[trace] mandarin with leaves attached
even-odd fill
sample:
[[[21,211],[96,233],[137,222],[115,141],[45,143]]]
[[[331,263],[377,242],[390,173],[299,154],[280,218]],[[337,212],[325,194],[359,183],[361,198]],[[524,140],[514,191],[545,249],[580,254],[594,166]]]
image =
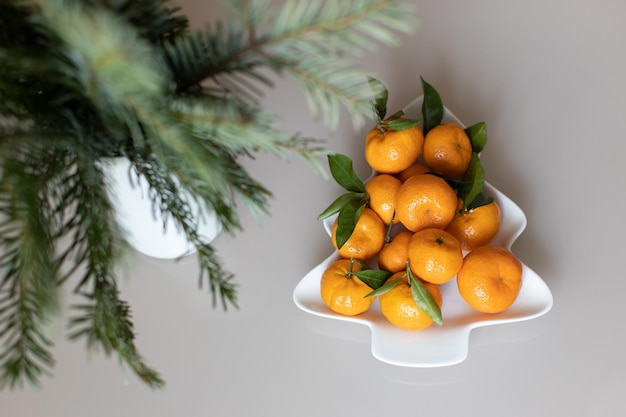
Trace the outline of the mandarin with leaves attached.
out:
[[[409,242],[407,249],[407,256],[410,268],[413,273],[425,281],[437,284],[442,284],[451,280],[458,272],[462,266],[463,262],[463,253],[459,241],[453,236],[444,230],[436,228],[427,228],[414,233]]]
[[[403,171],[416,162],[422,151],[424,137],[421,130],[417,125],[401,130],[397,130],[377,124],[368,134],[366,138],[365,151],[365,157],[368,164],[376,171],[380,173],[394,174]]]
[[[387,228],[381,218],[371,209],[366,207],[362,211],[352,233],[345,243],[339,248],[337,244],[336,239],[338,224],[338,217],[334,222],[331,233],[332,241],[333,245],[341,257],[346,258],[354,258],[366,262],[380,252],[384,245]]]
[[[423,310],[417,305],[413,296],[410,282],[407,278],[406,272],[399,272],[392,275],[387,281],[387,283],[398,281],[396,285],[391,289],[378,297],[381,311],[384,317],[393,325],[406,330],[422,330],[430,327],[433,323],[433,319]],[[437,305],[441,308],[443,300],[440,289],[437,285],[423,281],[422,283]]]
[[[322,275],[320,285],[320,294],[323,301],[332,311],[343,315],[352,316],[360,314],[368,310],[375,299],[374,297],[364,297],[372,291],[370,287],[359,279],[355,274],[362,270],[359,262],[349,259],[339,259],[328,266]]]
[[[469,209],[463,209],[461,200],[460,206],[451,222],[445,230],[455,237],[461,244],[462,249],[466,251],[470,251],[481,246],[489,244],[497,234],[500,228],[501,214],[498,204],[493,200],[488,204]]]

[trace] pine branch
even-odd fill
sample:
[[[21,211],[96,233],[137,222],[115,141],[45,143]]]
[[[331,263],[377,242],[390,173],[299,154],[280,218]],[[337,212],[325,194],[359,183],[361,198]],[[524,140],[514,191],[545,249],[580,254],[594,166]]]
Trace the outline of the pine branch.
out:
[[[280,11],[267,35],[263,38],[265,55],[278,67],[290,73],[300,82],[312,114],[321,117],[327,125],[334,129],[337,125],[341,107],[347,108],[353,117],[353,122],[357,127],[363,123],[363,117],[371,117],[371,107],[368,103],[372,96],[371,87],[367,81],[367,74],[353,68],[343,56],[359,53],[372,47],[374,40],[392,45],[398,42],[391,29],[408,32],[412,29],[409,19],[398,25],[399,16],[410,16],[411,12],[409,5],[390,0],[355,0],[348,2],[335,2],[331,4],[321,0],[308,2],[288,2]]]
[[[62,26],[60,36],[73,53],[68,59],[72,59],[76,76],[83,86],[100,119],[114,138],[128,136],[132,137],[132,143],[119,145],[126,148],[130,147],[145,152],[153,152],[160,164],[167,167],[183,184],[212,202],[216,208],[231,208],[223,220],[235,220],[226,226],[238,226],[235,209],[226,203],[232,198],[232,191],[239,193],[252,208],[264,210],[266,200],[262,196],[264,189],[241,173],[235,161],[216,146],[211,147],[190,137],[176,123],[162,99],[168,92],[164,72],[156,65],[158,61],[147,45],[127,30],[121,30],[118,26],[125,27],[111,14],[90,12],[84,19],[79,9],[65,9],[63,15],[55,13],[55,9],[51,6],[45,15],[53,26]],[[97,41],[86,42],[80,34],[90,32]],[[61,25],[59,16],[63,16],[70,24]],[[129,68],[127,62],[132,58],[133,65]],[[264,130],[265,126],[261,124],[256,131]],[[115,36],[104,35],[115,31]],[[254,143],[249,143],[248,147],[254,147]]]
[[[85,271],[76,289],[77,292],[87,299],[87,303],[74,307],[81,313],[70,320],[70,339],[86,338],[88,348],[101,347],[107,355],[114,353],[136,373],[138,377],[152,387],[159,387],[163,385],[163,381],[157,372],[146,365],[134,343],[135,336],[131,319],[129,306],[119,298],[114,271],[117,260],[124,245],[121,231],[114,220],[113,208],[106,191],[107,187],[101,169],[89,162],[85,163],[85,158],[79,155],[74,161],[75,171],[65,200],[61,202],[61,207],[74,208],[75,214],[66,231],[74,233],[71,246],[63,256],[65,260],[67,253],[74,253],[76,263],[85,264]]]
[[[26,278],[14,275],[12,280],[7,280],[6,284],[11,290],[1,289],[0,294],[0,320],[5,323],[0,332],[0,338],[4,341],[2,350],[0,354],[0,388],[21,386],[26,382],[36,386],[43,375],[50,376],[55,361],[49,350],[53,344],[43,333],[40,322],[44,320],[41,310],[40,300],[35,290],[29,287]]]
[[[4,338],[6,348],[0,356],[2,367],[0,382],[13,388],[24,379],[36,384],[41,375],[47,374],[54,361],[48,349],[53,344],[43,335],[42,322],[50,304],[37,291],[37,285],[50,287],[49,292],[55,292],[58,281],[65,278],[59,276],[58,269],[66,261],[74,261],[74,272],[79,265],[85,264],[85,270],[76,291],[88,299],[89,304],[83,304],[77,310],[83,313],[70,321],[73,332],[71,338],[85,337],[90,348],[101,346],[106,354],[116,353],[147,384],[154,387],[162,386],[163,382],[157,372],[147,366],[134,345],[134,336],[129,307],[119,298],[115,283],[114,268],[120,252],[125,245],[120,231],[114,222],[113,209],[109,200],[103,174],[86,147],[81,155],[71,157],[65,152],[30,145],[21,159],[48,160],[52,166],[47,168],[27,166],[27,170],[38,174],[31,186],[25,189],[25,173],[16,172],[11,177],[12,169],[24,168],[20,163],[8,164],[5,160],[1,196],[10,195],[0,199],[1,214],[12,216],[0,225],[1,246],[5,251],[0,265],[7,269],[0,286],[4,296],[0,304],[0,322],[5,322],[0,338]],[[72,235],[71,245],[56,258],[53,243],[66,235]],[[21,217],[23,223],[34,217],[34,226],[19,226]],[[12,189],[25,193],[25,198],[18,201]],[[26,216],[28,210],[42,210],[43,214]],[[23,200],[21,211],[9,205]],[[57,206],[47,207],[46,201],[54,201]],[[17,217],[24,210],[26,214]]]
[[[137,350],[134,342],[135,336],[130,313],[130,308],[127,303],[121,300],[115,282],[111,277],[99,276],[94,280],[92,292],[80,292],[86,298],[89,303],[73,306],[81,313],[71,319],[70,326],[74,329],[69,337],[73,340],[80,338],[86,338],[88,348],[96,348],[101,347],[108,356],[115,352],[122,362],[128,365],[140,379],[153,388],[159,388],[164,386],[164,382],[158,372],[148,366]]]
[[[218,24],[213,28],[207,27],[204,34],[197,33],[165,49],[166,59],[177,76],[177,91],[183,91],[190,88],[198,89],[203,81],[211,79],[235,97],[242,98],[241,82],[234,82],[235,89],[224,85],[236,75],[257,80],[270,87],[271,83],[259,68],[270,68],[278,72],[287,70],[303,84],[309,105],[314,114],[323,113],[323,120],[331,127],[335,127],[337,122],[338,106],[342,105],[348,108],[356,125],[362,123],[362,116],[370,116],[371,110],[369,104],[362,102],[371,98],[372,93],[365,74],[350,68],[346,61],[340,61],[340,57],[347,54],[357,54],[364,50],[371,49],[374,41],[395,44],[397,40],[392,31],[409,31],[414,27],[411,19],[412,9],[409,5],[391,0],[355,0],[336,2],[318,0],[303,2],[294,1],[285,3],[277,17],[264,1],[232,1],[233,6],[238,6],[240,21],[232,20],[226,26]],[[328,83],[325,78],[333,74],[334,80]],[[334,95],[341,97],[336,101],[328,98]],[[270,26],[265,32],[261,32],[264,26]],[[322,75],[316,76],[322,70]]]
[[[232,281],[233,277],[231,273],[224,271],[219,260],[210,244],[204,242],[198,231],[199,224],[204,221],[203,210],[209,204],[213,207],[217,207],[216,212],[224,224],[234,224],[234,219],[228,217],[232,212],[231,207],[222,207],[214,202],[201,201],[194,196],[205,194],[195,194],[186,190],[181,190],[174,179],[166,171],[159,169],[160,165],[158,161],[154,159],[145,160],[140,154],[128,155],[138,176],[138,181],[145,180],[149,187],[149,196],[153,205],[163,216],[164,226],[170,216],[186,235],[197,251],[197,255],[200,266],[200,285],[206,276],[209,282],[209,288],[213,298],[213,305],[216,305],[217,296],[220,295],[220,302],[225,310],[230,303],[236,307],[236,287]],[[192,199],[199,209],[196,213],[192,211],[189,199]]]
[[[0,184],[0,276],[0,339],[3,347],[0,351],[0,387],[7,385],[13,387],[20,385],[25,381],[35,385],[42,375],[49,375],[54,360],[49,350],[53,343],[44,335],[43,328],[49,315],[56,311],[57,300],[55,275],[57,267],[54,263],[54,240],[50,233],[50,207],[40,198],[47,173],[41,166],[32,164],[31,153],[25,153],[20,160],[5,161]]]
[[[202,90],[201,84],[211,78],[220,85],[220,76],[227,75],[232,78],[233,74],[238,74],[244,79],[248,78],[269,88],[274,84],[267,76],[257,69],[267,64],[266,58],[249,53],[251,49],[250,41],[243,30],[230,21],[225,24],[219,21],[213,26],[207,25],[204,31],[195,31],[184,37],[179,38],[168,44],[164,44],[164,56],[170,67],[176,83],[176,91],[180,94]],[[224,91],[228,93],[228,88]]]
[[[137,31],[141,37],[156,45],[160,45],[186,33],[188,28],[188,21],[186,17],[179,14],[180,8],[166,6],[167,0],[144,0],[140,1],[128,0],[83,0],[83,2],[88,4],[93,7],[98,6],[103,6],[129,22]]]
[[[207,285],[215,304],[237,307],[234,276],[223,268],[212,246],[203,240],[198,226],[208,209],[216,213],[227,233],[241,229],[236,203],[240,201],[255,215],[266,212],[271,192],[247,173],[238,159],[260,151],[282,157],[293,152],[324,172],[317,157],[326,151],[313,140],[277,131],[275,117],[259,109],[264,89],[272,87],[273,74],[289,73],[300,83],[312,112],[334,127],[341,107],[347,108],[358,120],[369,113],[372,93],[365,74],[351,67],[347,56],[371,49],[374,42],[394,43],[393,32],[409,29],[409,7],[393,0],[291,1],[279,7],[269,0],[229,0],[237,14],[202,31],[189,31],[187,19],[166,5],[167,0],[7,0],[0,3],[0,343],[0,383],[13,387],[25,381],[37,382],[54,364],[44,325],[56,303],[56,287],[77,277],[76,293],[83,299],[71,321],[71,338],[85,338],[88,346],[116,355],[150,386],[159,387],[163,382],[157,372],[148,367],[136,347],[129,305],[119,297],[114,268],[126,244],[113,213],[102,171],[108,157],[126,157],[133,163],[132,179],[147,182],[154,211],[174,221],[196,248],[200,269],[199,286]],[[70,244],[56,253],[59,241]]]
[[[296,59],[282,60],[279,56],[272,59],[277,62],[299,82],[307,100],[310,111],[314,117],[322,117],[324,122],[333,129],[338,125],[341,107],[346,108],[352,113],[354,126],[359,126],[363,124],[365,116],[371,116],[371,106],[370,102],[373,91],[362,71],[353,70],[347,66],[342,67],[341,59],[336,59],[333,66],[323,62],[310,62]]]
[[[163,64],[150,45],[119,17],[103,8],[88,9],[76,5],[72,2],[55,0],[43,3],[42,18],[46,25],[53,28],[62,43],[61,49],[68,64],[65,69],[68,78],[78,83],[86,101],[92,105],[102,122],[109,130],[119,129],[125,134],[129,130],[133,138],[140,138],[134,107],[148,106],[154,107],[153,98],[167,95],[169,74],[163,71]]]
[[[272,115],[247,104],[215,97],[197,97],[199,98],[177,99],[171,103],[171,114],[174,120],[182,125],[190,135],[200,140],[210,142],[212,146],[222,148],[234,154],[241,154],[248,150],[263,151],[283,156],[280,145],[288,141],[289,137],[274,129],[275,119]]]
[[[414,26],[414,21],[409,18],[413,12],[413,7],[408,4],[392,0],[353,0],[341,2],[333,2],[326,0],[314,0],[305,2],[291,1],[286,3],[275,18],[265,41],[269,47],[288,47],[308,53],[314,52],[309,47],[315,46],[318,52],[345,53],[356,53],[373,47],[372,40],[390,45],[398,43],[394,31],[410,32]]]

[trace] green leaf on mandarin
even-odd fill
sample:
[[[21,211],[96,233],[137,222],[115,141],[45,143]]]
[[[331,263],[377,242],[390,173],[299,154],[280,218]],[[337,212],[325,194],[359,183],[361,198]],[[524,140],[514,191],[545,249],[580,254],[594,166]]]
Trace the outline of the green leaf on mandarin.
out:
[[[348,192],[340,196],[327,207],[323,212],[318,215],[317,220],[323,220],[337,213],[347,204],[362,200],[366,197],[365,193]]]
[[[368,77],[368,81],[371,88],[374,94],[374,101],[372,104],[375,113],[376,119],[377,124],[385,118],[387,109],[386,108],[388,100],[388,91],[382,82],[372,77]]]
[[[365,207],[366,203],[365,201],[350,201],[339,210],[337,221],[337,228],[335,234],[335,240],[338,248],[341,248],[351,236],[354,230],[362,212]]]
[[[472,147],[473,152],[479,153],[483,150],[486,145],[487,141],[487,131],[485,122],[479,122],[465,129],[465,132],[468,136],[470,140]]]
[[[412,274],[409,266],[407,264],[407,274],[409,278],[412,296],[417,306],[429,317],[440,326],[443,326],[443,320],[441,311],[438,305],[424,284]]]
[[[393,130],[400,131],[409,129],[414,127],[418,125],[419,121],[417,120],[401,118],[397,118],[385,123],[385,127]]]
[[[459,196],[463,201],[463,206],[467,207],[483,190],[485,179],[484,169],[477,153],[473,153],[467,170],[463,177],[462,181],[470,184]]]
[[[338,184],[348,191],[363,193],[365,192],[365,186],[363,182],[354,171],[352,161],[348,156],[340,154],[329,154],[328,156],[329,168],[333,177]]]
[[[394,288],[403,278],[404,277],[401,277],[384,285],[373,291],[367,294],[365,297],[366,298],[377,296],[384,294]]]
[[[386,271],[382,270],[370,269],[366,269],[354,274],[363,282],[371,288],[375,290],[381,287],[392,274],[391,272]]]
[[[477,197],[468,204],[466,208],[468,210],[472,210],[477,208],[483,206],[487,205],[493,202],[494,200],[492,197],[485,194],[481,192],[482,193],[479,193]]]
[[[441,123],[443,117],[444,109],[442,100],[439,94],[435,88],[420,77],[421,79],[423,94],[422,114],[423,128],[423,132],[424,136],[433,128]]]

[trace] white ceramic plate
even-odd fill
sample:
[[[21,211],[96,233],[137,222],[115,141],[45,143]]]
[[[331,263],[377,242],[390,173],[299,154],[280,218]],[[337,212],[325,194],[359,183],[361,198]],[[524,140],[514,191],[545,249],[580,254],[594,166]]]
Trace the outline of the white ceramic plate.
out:
[[[295,304],[305,312],[330,319],[350,322],[368,326],[371,331],[371,348],[373,356],[384,362],[396,365],[410,367],[433,367],[451,365],[462,362],[468,354],[470,332],[478,327],[529,320],[543,315],[551,309],[553,302],[552,294],[545,282],[533,271],[527,265],[523,264],[522,288],[514,304],[504,312],[494,315],[480,313],[473,310],[461,299],[456,287],[456,278],[440,287],[443,298],[442,314],[444,319],[444,327],[433,325],[427,329],[420,331],[407,331],[391,325],[382,315],[377,300],[367,312],[355,317],[344,316],[333,312],[321,301],[319,285],[322,273],[331,263],[340,257],[334,252],[304,276],[294,290],[293,297]],[[515,203],[487,182],[484,191],[495,199],[501,210],[502,218],[500,231],[491,244],[511,249],[513,243],[526,227],[526,218],[524,213]],[[422,96],[404,108],[407,117],[421,119]],[[443,121],[453,121],[462,124],[453,114],[446,109]],[[329,218],[324,221],[324,226],[329,235],[334,218]],[[328,244],[332,248],[329,236]]]

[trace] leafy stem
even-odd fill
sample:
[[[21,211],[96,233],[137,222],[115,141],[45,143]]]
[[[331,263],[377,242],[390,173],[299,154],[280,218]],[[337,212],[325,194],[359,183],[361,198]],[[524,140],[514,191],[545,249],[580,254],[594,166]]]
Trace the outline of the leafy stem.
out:
[[[423,126],[422,126],[424,137],[433,128],[441,123],[444,112],[444,106],[441,97],[436,89],[422,78],[421,79],[423,94],[422,114],[423,122]]]
[[[394,130],[399,131],[408,129],[418,125],[419,124],[419,120],[408,119],[404,117],[404,111],[400,110],[388,117],[386,117],[389,93],[385,85],[380,81],[370,76],[368,80],[374,96],[374,99],[371,104],[374,111],[376,126],[382,134],[389,130]]]
[[[455,190],[458,196],[463,202],[463,210],[469,210],[489,203],[494,200],[483,193],[485,178],[484,169],[479,156],[480,152],[485,148],[487,141],[487,130],[485,122],[479,122],[464,129],[469,139],[472,146],[472,153],[469,165],[466,171],[460,180],[445,178],[448,182]],[[430,84],[421,78],[423,93],[422,115],[423,117],[423,132],[425,136],[433,128],[441,123],[445,112],[445,108],[441,97],[437,90]]]
[[[366,295],[365,297],[370,297],[379,296],[388,292],[394,288],[401,280],[405,278],[405,275],[404,275],[400,277],[382,285],[375,289],[371,292]]]
[[[338,184],[348,192],[341,195],[328,206],[317,218],[319,221],[325,219],[333,215],[337,214],[337,218],[336,243],[338,248],[342,247],[352,234],[360,217],[362,211],[368,203],[368,199],[363,182],[354,171],[352,161],[349,157],[341,154],[328,154],[328,161],[332,176]]]
[[[408,278],[411,289],[412,297],[418,307],[429,317],[440,326],[443,326],[443,320],[440,308],[426,287],[419,278],[416,278],[413,274],[408,263],[407,262],[406,274]]]

